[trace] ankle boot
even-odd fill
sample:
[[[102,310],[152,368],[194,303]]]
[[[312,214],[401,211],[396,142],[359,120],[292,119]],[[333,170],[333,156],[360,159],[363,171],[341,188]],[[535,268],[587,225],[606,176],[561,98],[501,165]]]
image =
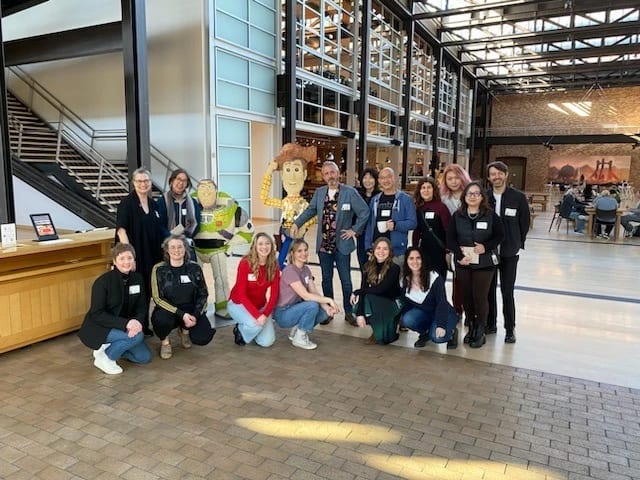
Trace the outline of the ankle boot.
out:
[[[484,328],[480,327],[476,325],[474,332],[474,334],[470,340],[469,345],[472,348],[479,348],[483,346],[486,342],[486,337],[484,332]]]
[[[471,323],[469,327],[468,331],[463,340],[463,343],[468,344],[474,338],[475,334],[475,324]]]
[[[458,329],[459,328],[455,327],[451,338],[447,343],[447,349],[456,349],[458,345],[458,336],[459,334]]]

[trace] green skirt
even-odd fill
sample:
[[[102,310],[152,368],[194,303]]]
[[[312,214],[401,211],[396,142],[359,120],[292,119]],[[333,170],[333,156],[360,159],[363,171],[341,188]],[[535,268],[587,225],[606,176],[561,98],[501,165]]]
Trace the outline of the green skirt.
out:
[[[363,309],[366,321],[372,328],[374,337],[377,344],[388,344],[397,340],[399,336],[397,330],[401,306],[396,300],[372,294],[367,294],[359,300],[364,302]],[[358,311],[357,304],[353,311]]]

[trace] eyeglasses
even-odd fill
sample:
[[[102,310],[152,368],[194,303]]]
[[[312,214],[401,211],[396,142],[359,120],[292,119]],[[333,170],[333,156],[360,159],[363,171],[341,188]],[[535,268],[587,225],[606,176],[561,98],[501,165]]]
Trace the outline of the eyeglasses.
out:
[[[134,180],[133,183],[138,184],[145,184],[150,183],[150,180],[148,179],[144,179],[146,180]]]
[[[481,197],[482,195],[482,193],[480,192],[467,192],[466,195],[468,197]]]
[[[168,247],[168,250],[183,250],[186,248],[182,245],[172,245]]]

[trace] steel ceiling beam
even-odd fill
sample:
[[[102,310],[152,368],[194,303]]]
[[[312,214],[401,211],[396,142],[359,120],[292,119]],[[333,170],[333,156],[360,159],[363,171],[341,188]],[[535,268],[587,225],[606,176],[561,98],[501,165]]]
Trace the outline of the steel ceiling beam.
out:
[[[426,12],[415,14],[413,16],[414,20],[434,19],[469,13],[475,13],[490,10],[541,3],[540,0],[504,0],[506,1],[501,1],[479,5],[472,5],[444,10],[440,10],[436,12]]]
[[[568,40],[580,40],[592,38],[601,38],[612,36],[640,34],[640,24],[637,22],[620,22],[581,27],[567,28],[563,29],[539,32],[531,32],[494,36],[465,40],[459,40],[445,41],[441,44],[445,47],[463,47],[471,45],[476,48],[464,50],[482,49],[487,48],[492,49],[543,43],[549,43],[560,42]],[[501,42],[512,42],[508,45],[501,45]]]
[[[461,30],[466,30],[471,27],[484,27],[500,25],[507,23],[511,24],[524,21],[535,20],[550,20],[554,17],[567,15],[567,10],[561,3],[558,7],[542,10],[532,10],[520,12],[515,12],[489,18],[485,18],[471,19],[460,22],[450,23],[442,22],[441,31],[449,33]],[[607,11],[613,8],[617,9],[634,8],[638,8],[638,0],[616,0],[612,6],[613,1],[605,2],[596,2],[592,4],[581,3],[581,4],[572,8],[569,13],[576,15],[586,15],[592,13]]]
[[[585,64],[570,66],[554,67],[538,71],[537,70],[526,72],[511,72],[507,74],[496,75],[476,73],[477,78],[488,81],[500,79],[526,78],[537,77],[577,74],[583,73],[612,71],[619,72],[626,70],[631,70],[640,69],[640,60],[629,61],[613,62],[598,64]]]
[[[503,85],[499,84],[493,85],[489,87],[491,91],[496,94],[506,94],[541,91],[566,90],[576,90],[588,88],[597,83],[604,88],[616,87],[633,86],[640,85],[640,74],[634,77],[612,78],[587,78],[579,80],[573,80],[555,81],[551,84],[527,84],[529,85],[513,84]]]
[[[572,59],[578,59],[590,57],[598,57],[616,55],[634,54],[640,51],[638,44],[625,44],[616,46],[583,48],[559,51],[543,52],[533,52],[526,54],[502,57],[498,59],[479,60],[462,60],[462,65],[469,65],[486,67],[489,66],[499,66],[510,63],[526,63],[563,60]],[[468,56],[471,52],[462,52]]]

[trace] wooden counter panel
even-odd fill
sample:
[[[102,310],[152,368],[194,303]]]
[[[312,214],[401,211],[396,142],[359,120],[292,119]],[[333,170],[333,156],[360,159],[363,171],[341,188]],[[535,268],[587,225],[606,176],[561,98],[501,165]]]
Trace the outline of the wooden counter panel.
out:
[[[57,244],[28,246],[16,250],[0,252],[0,342],[0,353],[21,347],[78,329],[90,305],[91,288],[96,278],[110,268],[110,247],[114,231],[104,231],[99,233],[67,235],[74,241]]]

